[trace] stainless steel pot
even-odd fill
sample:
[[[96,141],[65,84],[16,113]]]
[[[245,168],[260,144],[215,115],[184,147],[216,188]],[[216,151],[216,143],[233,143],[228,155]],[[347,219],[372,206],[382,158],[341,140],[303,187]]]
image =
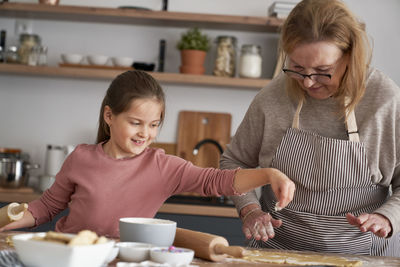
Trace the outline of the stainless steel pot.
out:
[[[10,157],[11,158],[0,158],[0,186],[7,188],[17,188],[22,187],[27,185],[29,177],[29,170],[40,168],[39,164],[31,164],[27,162],[23,159],[14,158]]]

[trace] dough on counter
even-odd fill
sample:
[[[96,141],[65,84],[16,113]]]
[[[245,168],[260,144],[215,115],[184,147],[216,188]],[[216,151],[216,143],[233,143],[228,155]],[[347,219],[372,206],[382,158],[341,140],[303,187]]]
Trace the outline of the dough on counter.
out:
[[[305,265],[303,266],[312,265],[330,265],[340,267],[353,267],[362,266],[362,261],[350,260],[343,257],[335,256],[328,256],[313,254],[306,254],[283,252],[266,251],[254,250],[248,250],[248,254],[242,259],[255,262],[259,262],[281,264],[288,264]]]

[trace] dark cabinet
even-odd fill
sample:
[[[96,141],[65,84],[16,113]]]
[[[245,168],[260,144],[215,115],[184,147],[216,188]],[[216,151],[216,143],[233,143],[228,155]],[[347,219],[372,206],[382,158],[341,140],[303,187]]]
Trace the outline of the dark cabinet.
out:
[[[246,244],[244,235],[241,229],[242,224],[239,218],[223,217],[206,216],[192,215],[172,214],[166,213],[157,213],[156,218],[172,220],[177,222],[177,227],[218,235],[226,238],[230,245],[234,245],[245,246]]]

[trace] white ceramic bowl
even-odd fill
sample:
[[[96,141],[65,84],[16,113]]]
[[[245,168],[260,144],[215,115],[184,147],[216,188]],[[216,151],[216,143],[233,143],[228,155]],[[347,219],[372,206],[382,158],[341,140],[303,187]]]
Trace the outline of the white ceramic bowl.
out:
[[[71,64],[81,64],[83,60],[83,55],[79,54],[61,54],[61,57],[64,63]]]
[[[107,256],[105,262],[107,264],[111,262],[118,256],[119,252],[119,247],[115,246],[114,246],[111,251]]]
[[[172,249],[168,247],[153,247],[150,251],[150,259],[153,261],[161,263],[167,263],[174,266],[175,265],[187,265],[191,263],[193,259],[194,255],[194,251],[190,249],[182,248],[177,248],[173,247]]]
[[[119,248],[118,258],[124,261],[131,262],[139,262],[147,260],[150,258],[150,250],[153,246],[151,244],[136,242],[120,242],[115,245]]]
[[[133,63],[134,59],[129,57],[112,57],[111,59],[114,66],[123,67],[131,67]]]
[[[151,218],[146,218],[128,217],[126,218],[120,218],[119,222],[120,240],[122,242],[137,242],[148,243],[157,246],[168,246],[172,245],[175,237],[176,229],[176,222],[168,220],[159,219]]]
[[[63,244],[45,241],[31,240],[34,236],[44,237],[47,233],[29,233],[25,234],[19,234],[12,237],[13,244],[20,259],[26,266],[49,267],[57,266],[58,267],[99,267],[103,265],[113,249],[115,241],[110,240],[103,244],[80,246],[73,246],[73,247]]]
[[[87,61],[92,65],[104,65],[106,64],[108,60],[108,56],[100,55],[88,55],[87,57]]]

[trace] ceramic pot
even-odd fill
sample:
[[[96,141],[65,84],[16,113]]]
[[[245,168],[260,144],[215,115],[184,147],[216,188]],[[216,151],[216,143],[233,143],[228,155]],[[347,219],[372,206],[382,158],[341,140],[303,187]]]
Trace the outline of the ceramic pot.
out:
[[[200,75],[205,73],[204,63],[205,59],[207,53],[205,51],[197,50],[181,50],[181,62],[180,71],[181,73],[192,74],[200,74]]]

